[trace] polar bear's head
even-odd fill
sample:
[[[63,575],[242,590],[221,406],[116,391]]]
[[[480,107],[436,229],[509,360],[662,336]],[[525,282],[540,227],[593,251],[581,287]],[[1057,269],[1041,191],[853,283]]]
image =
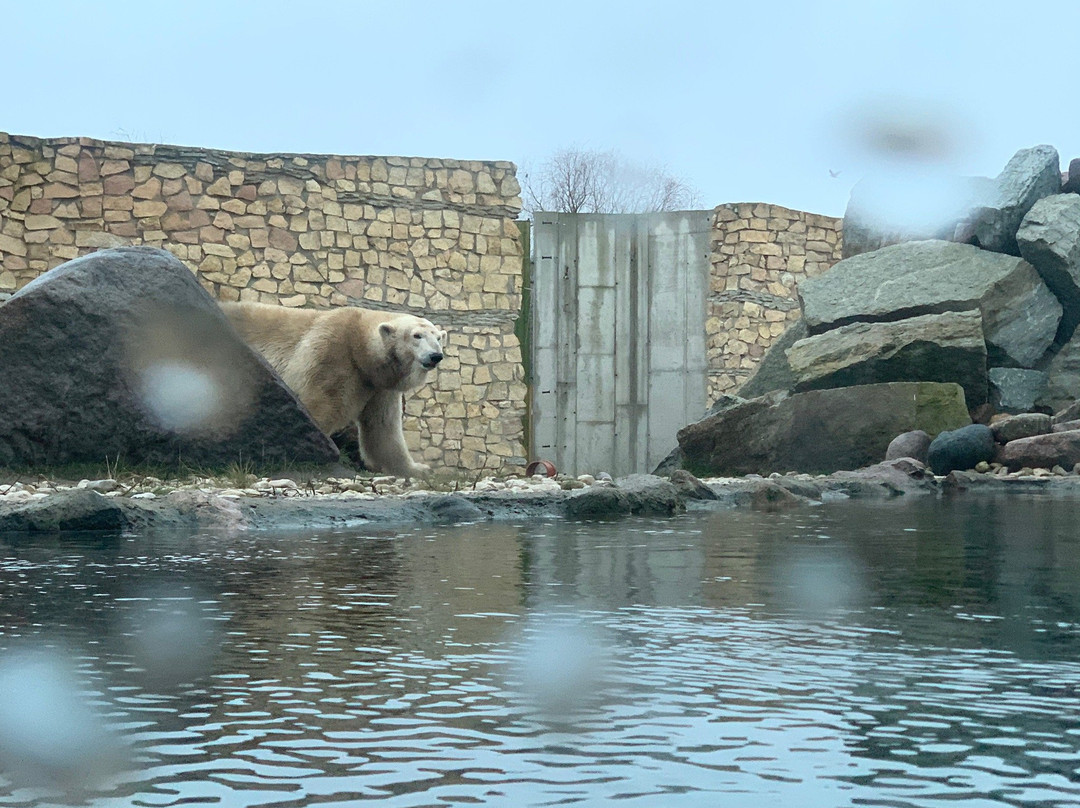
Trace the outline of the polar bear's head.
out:
[[[422,382],[425,373],[434,369],[444,357],[443,344],[447,336],[446,331],[438,329],[435,325],[426,319],[410,315],[399,315],[380,323],[378,330],[389,356],[403,367],[406,373]]]

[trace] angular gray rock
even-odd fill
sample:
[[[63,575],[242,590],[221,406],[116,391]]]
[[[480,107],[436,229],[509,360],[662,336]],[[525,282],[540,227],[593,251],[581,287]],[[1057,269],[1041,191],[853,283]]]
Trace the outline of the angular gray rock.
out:
[[[899,244],[840,261],[820,277],[801,281],[798,290],[809,334],[814,335],[854,322],[884,322],[950,311],[980,310],[989,361],[999,365],[1032,366],[1053,342],[1061,316],[1061,305],[1032,266],[1020,258],[988,252],[971,245],[932,240]]]
[[[1058,342],[1070,339],[1080,319],[1080,195],[1067,193],[1048,196],[1039,200],[1024,217],[1016,236],[1020,253],[1035,268],[1062,305],[1063,315],[1058,332]]]
[[[1037,403],[1056,412],[1069,406],[1080,398],[1080,335],[1074,335],[1073,339],[1063,345],[1043,368],[1047,376],[1047,385],[1044,393]]]
[[[1064,193],[1080,193],[1080,159],[1075,158],[1070,161],[1067,174],[1064,179],[1061,191]]]
[[[1048,433],[1052,431],[1050,415],[1042,413],[1024,413],[1005,418],[991,424],[990,428],[997,443],[1004,444],[1011,441]]]
[[[795,390],[801,392],[808,390],[899,381],[955,382],[963,386],[968,409],[976,407],[987,401],[986,350],[980,312],[974,310],[925,315],[892,322],[874,323],[854,323],[796,341],[787,352],[788,363],[796,381]]]
[[[669,479],[681,497],[687,499],[711,501],[718,499],[717,494],[700,480],[685,470],[677,469],[671,472]]]
[[[218,307],[183,264],[165,250],[137,247],[103,250],[61,265],[30,282],[0,308],[0,465],[29,467],[120,458],[127,463],[190,464],[221,467],[237,461],[275,463],[334,462],[339,456],[331,440],[319,431],[293,394],[262,359],[240,340]]]
[[[1012,472],[1025,467],[1052,469],[1056,464],[1071,470],[1080,460],[1080,430],[1056,432],[1010,441],[1002,448],[998,457]]]
[[[795,342],[808,336],[809,333],[804,320],[800,319],[787,328],[770,346],[761,360],[755,373],[739,390],[739,395],[745,399],[755,398],[777,390],[790,391],[794,389],[795,380],[785,353]]]
[[[1051,145],[1042,145],[1017,151],[996,179],[993,199],[976,214],[974,232],[976,243],[983,249],[1015,255],[1019,254],[1016,235],[1023,218],[1038,200],[1061,191],[1061,177],[1058,153]]]
[[[935,475],[943,476],[955,470],[965,471],[974,468],[978,463],[993,461],[995,450],[995,443],[992,429],[982,424],[969,424],[958,429],[941,432],[933,440],[928,448],[927,461]]]
[[[788,396],[781,393],[770,394],[684,428],[677,433],[686,468],[699,477],[794,471],[817,473],[857,468],[879,462],[892,439],[899,433],[920,428],[932,435],[970,422],[960,385],[925,382],[899,382],[814,391]]]
[[[927,460],[927,453],[932,439],[924,430],[912,430],[899,435],[890,442],[885,454],[885,460],[890,461],[902,458],[911,458],[925,464]]]
[[[1021,413],[1033,411],[1037,404],[1046,393],[1048,380],[1047,374],[1043,371],[1014,368],[991,368],[988,372],[990,387],[991,401],[998,412]]]

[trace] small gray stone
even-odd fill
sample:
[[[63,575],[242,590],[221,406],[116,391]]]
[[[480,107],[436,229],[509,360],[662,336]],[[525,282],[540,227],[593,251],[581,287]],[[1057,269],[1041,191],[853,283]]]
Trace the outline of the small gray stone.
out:
[[[924,464],[927,462],[927,453],[932,440],[924,430],[912,430],[899,435],[891,441],[886,451],[885,460],[889,461],[904,457],[912,458]]]

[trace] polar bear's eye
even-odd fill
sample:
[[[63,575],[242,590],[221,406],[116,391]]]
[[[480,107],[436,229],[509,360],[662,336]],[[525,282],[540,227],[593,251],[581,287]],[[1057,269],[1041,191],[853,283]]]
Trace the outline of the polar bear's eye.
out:
[[[414,333],[414,339],[419,339],[422,337],[421,333],[417,332],[418,333]]]

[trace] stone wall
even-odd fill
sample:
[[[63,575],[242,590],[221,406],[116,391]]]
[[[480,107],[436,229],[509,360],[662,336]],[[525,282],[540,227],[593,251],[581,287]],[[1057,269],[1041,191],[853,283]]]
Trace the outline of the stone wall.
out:
[[[706,325],[709,368],[708,399],[712,403],[723,393],[737,393],[742,384],[751,376],[771,342],[801,316],[796,290],[800,278],[818,276],[841,258],[842,238],[842,219],[787,209],[781,206],[759,203],[724,204],[715,209],[711,256],[712,278]]]
[[[437,468],[516,471],[524,464],[525,387],[520,346],[513,329],[521,304],[521,242],[515,219],[520,209],[519,187],[512,163],[389,157],[349,157],[318,155],[263,155],[169,146],[105,142],[81,138],[40,139],[0,133],[0,292],[12,292],[55,265],[102,247],[141,243],[167,249],[187,264],[210,294],[221,300],[248,300],[318,308],[348,304],[413,312],[429,318],[449,331],[449,348],[434,381],[407,403],[406,431],[412,451]]]

